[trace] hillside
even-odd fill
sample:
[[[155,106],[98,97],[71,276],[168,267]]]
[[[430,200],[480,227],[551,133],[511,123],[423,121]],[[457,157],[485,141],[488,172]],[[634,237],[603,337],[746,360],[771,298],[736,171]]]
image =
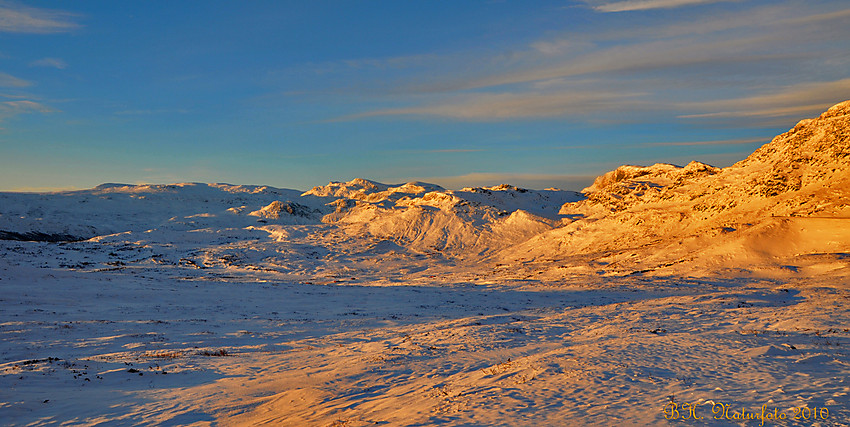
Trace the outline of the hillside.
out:
[[[581,259],[582,263],[572,270],[617,275],[639,273],[705,275],[729,270],[758,274],[812,273],[847,274],[845,255],[850,249],[850,101],[834,106],[817,118],[800,121],[792,130],[778,136],[745,159],[729,167],[721,169],[695,162],[683,167],[661,164],[648,167],[624,166],[597,178],[593,185],[583,190],[587,199],[563,205],[559,213],[574,219],[571,223],[543,234],[502,254],[503,262],[535,261],[541,264]]]
[[[494,187],[477,187],[454,191],[419,183],[411,183],[396,187],[389,187],[382,191],[354,194],[355,198],[339,199],[332,203],[337,206],[336,212],[325,217],[324,222],[340,225],[350,235],[355,236],[364,234],[386,239],[418,252],[440,252],[452,257],[476,257],[488,254],[559,226],[558,209],[563,203],[580,199],[578,193],[556,190],[528,190],[506,185]],[[315,188],[306,194],[326,194],[329,192]]]
[[[347,182],[333,182],[306,192],[262,186],[187,183],[164,185],[105,184],[89,190],[37,194],[0,192],[0,239],[25,241],[80,242],[76,247],[60,246],[71,251],[56,256],[59,265],[80,268],[128,268],[167,264],[178,269],[202,269],[209,274],[216,269],[245,274],[297,274],[315,278],[357,274],[381,275],[388,268],[401,276],[413,271],[423,272],[446,263],[451,265],[469,258],[478,259],[558,226],[559,206],[582,197],[575,192],[555,190],[527,190],[505,185],[491,188],[469,188],[454,192],[432,184],[413,182],[394,186],[358,179]],[[84,246],[90,255],[77,253]]]

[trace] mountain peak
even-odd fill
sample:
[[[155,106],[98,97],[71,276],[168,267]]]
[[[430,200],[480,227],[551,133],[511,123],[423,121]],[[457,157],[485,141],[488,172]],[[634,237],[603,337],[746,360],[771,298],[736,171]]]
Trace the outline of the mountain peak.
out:
[[[841,117],[850,114],[850,99],[837,104],[831,107],[818,118],[824,119]]]
[[[684,167],[671,164],[659,163],[649,166],[623,165],[614,170],[597,177],[592,185],[581,191],[585,193],[609,193],[624,194],[640,188],[640,194],[644,193],[647,187],[664,187],[702,176],[717,174],[721,169],[697,161],[693,161]]]
[[[803,120],[790,130],[778,136],[758,149],[747,158],[737,163],[734,167],[753,168],[760,164],[781,171],[789,169],[797,170],[805,176],[809,171],[821,176],[826,170],[845,170],[850,164],[850,107],[850,100],[835,105],[816,118]]]
[[[346,182],[341,182],[333,181],[324,186],[317,186],[306,192],[302,195],[312,195],[320,197],[344,197],[356,199],[361,198],[372,193],[386,191],[389,187],[388,185],[365,179],[360,178],[356,178]]]

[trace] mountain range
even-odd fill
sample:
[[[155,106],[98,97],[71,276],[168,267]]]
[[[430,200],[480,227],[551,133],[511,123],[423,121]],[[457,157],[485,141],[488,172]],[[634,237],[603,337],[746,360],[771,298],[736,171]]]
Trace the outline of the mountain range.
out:
[[[850,242],[850,100],[833,106],[817,118],[803,120],[735,165],[719,168],[695,161],[685,165],[622,166],[598,177],[591,186],[578,192],[555,189],[529,190],[507,185],[450,190],[420,181],[391,186],[362,178],[315,187],[306,192],[263,186],[189,183],[162,185],[104,184],[90,190],[43,193],[0,193],[0,238],[10,240],[67,241],[133,239],[166,243],[187,241],[186,236],[242,230],[236,240],[250,236],[260,244],[284,244],[295,226],[306,235],[338,236],[313,240],[329,260],[339,253],[372,254],[379,265],[386,248],[411,256],[438,258],[443,262],[484,266],[483,270],[505,268],[553,280],[588,274],[607,276],[638,275],[714,275],[729,272],[767,276],[811,274],[848,274],[847,260]],[[300,251],[296,250],[246,261],[242,267],[273,268]],[[203,265],[197,254],[215,249],[188,246],[175,257]],[[355,251],[340,245],[344,241],[351,246],[366,246]]]

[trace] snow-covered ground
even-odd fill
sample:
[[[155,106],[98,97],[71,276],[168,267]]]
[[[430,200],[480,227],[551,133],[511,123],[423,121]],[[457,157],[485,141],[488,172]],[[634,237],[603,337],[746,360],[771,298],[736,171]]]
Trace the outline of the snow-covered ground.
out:
[[[360,179],[302,191],[226,184],[104,185],[90,190],[44,194],[0,193],[0,424],[327,425],[850,425],[850,226],[850,103],[841,103],[816,119],[804,121],[738,164],[724,170],[697,163],[686,166],[623,167],[604,175],[582,193],[503,186],[452,191],[427,183],[388,185]]]

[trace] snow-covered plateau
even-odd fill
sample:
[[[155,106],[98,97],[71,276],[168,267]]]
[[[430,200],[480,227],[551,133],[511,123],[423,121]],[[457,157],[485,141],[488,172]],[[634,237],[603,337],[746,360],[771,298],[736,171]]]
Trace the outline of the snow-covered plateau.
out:
[[[623,166],[605,174],[582,192],[522,189],[508,185],[450,190],[418,181],[392,186],[359,178],[302,191],[261,186],[189,183],[165,185],[104,184],[89,190],[48,193],[0,193],[0,425],[289,425],[293,426],[440,425],[558,426],[571,425],[850,425],[850,104],[849,100],[795,126],[735,165],[721,169],[697,162],[686,165]]]

